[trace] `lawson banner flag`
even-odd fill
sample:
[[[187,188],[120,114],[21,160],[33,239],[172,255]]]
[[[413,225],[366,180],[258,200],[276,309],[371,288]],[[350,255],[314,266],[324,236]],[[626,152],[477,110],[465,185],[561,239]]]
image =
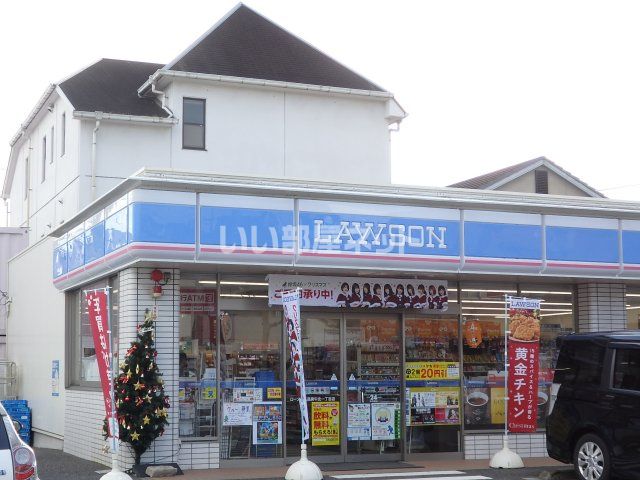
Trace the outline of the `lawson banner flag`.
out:
[[[307,406],[305,381],[303,363],[301,339],[302,339],[300,317],[300,290],[297,289],[292,291],[282,292],[282,302],[289,341],[291,359],[296,387],[296,392],[298,396],[301,414],[302,434],[302,443],[309,439],[309,422]]]
[[[113,391],[113,374],[111,362],[110,327],[108,294],[106,288],[87,292],[86,297],[88,308],[89,318],[94,344],[104,402],[106,416],[108,420],[110,445],[112,452],[116,452],[118,448],[119,427],[116,419]]]

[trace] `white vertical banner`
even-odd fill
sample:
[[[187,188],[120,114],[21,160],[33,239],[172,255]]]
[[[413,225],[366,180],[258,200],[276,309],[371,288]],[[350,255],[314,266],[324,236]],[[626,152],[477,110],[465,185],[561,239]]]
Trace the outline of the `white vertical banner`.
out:
[[[302,443],[309,439],[309,422],[306,397],[306,392],[303,362],[303,357],[301,341],[302,337],[300,315],[300,289],[290,291],[282,292],[282,302],[288,335],[291,359],[296,387],[296,392],[298,396],[301,414],[302,430]]]

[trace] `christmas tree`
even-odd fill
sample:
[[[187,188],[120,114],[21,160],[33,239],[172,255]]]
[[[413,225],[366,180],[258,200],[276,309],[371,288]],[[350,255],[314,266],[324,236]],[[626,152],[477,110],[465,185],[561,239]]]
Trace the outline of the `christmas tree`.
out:
[[[157,352],[154,346],[154,330],[153,323],[156,318],[155,313],[147,310],[143,324],[138,326],[137,341],[132,342],[120,367],[121,372],[116,379],[114,388],[116,410],[119,426],[119,434],[120,440],[131,445],[135,455],[135,465],[139,464],[141,455],[149,448],[154,440],[163,434],[168,421],[169,398],[164,394],[163,381],[156,362]],[[106,418],[104,430],[106,437]]]

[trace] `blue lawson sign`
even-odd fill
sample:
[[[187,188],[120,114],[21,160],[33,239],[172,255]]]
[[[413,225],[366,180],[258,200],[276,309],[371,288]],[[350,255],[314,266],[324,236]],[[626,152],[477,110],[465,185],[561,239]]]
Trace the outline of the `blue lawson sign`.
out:
[[[358,252],[395,257],[402,255],[410,255],[460,257],[460,225],[458,221],[383,216],[317,212],[299,212],[300,248],[302,252],[323,252],[327,251],[350,252]]]
[[[640,221],[501,212],[461,210],[408,206],[308,200],[288,198],[258,197],[143,190],[133,190],[124,197],[60,238],[53,250],[53,278],[58,288],[66,288],[98,274],[138,260],[197,261],[293,266],[298,265],[376,268],[381,270],[489,272],[504,271],[515,273],[543,275],[584,275],[606,277],[640,277]]]

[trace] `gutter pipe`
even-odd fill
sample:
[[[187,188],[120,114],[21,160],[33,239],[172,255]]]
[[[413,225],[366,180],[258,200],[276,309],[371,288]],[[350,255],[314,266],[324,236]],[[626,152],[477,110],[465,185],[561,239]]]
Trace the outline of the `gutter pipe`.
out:
[[[155,82],[151,81],[151,91],[152,93],[160,96],[161,102],[161,107],[169,116],[169,118],[174,118],[174,114],[171,109],[167,106],[166,105],[166,96],[165,92],[157,89],[156,88]]]
[[[96,172],[96,165],[97,143],[97,133],[100,127],[100,123],[102,116],[102,112],[96,112],[96,121],[95,126],[93,130],[92,141],[91,170],[91,183],[92,201],[95,201],[97,197]]]

